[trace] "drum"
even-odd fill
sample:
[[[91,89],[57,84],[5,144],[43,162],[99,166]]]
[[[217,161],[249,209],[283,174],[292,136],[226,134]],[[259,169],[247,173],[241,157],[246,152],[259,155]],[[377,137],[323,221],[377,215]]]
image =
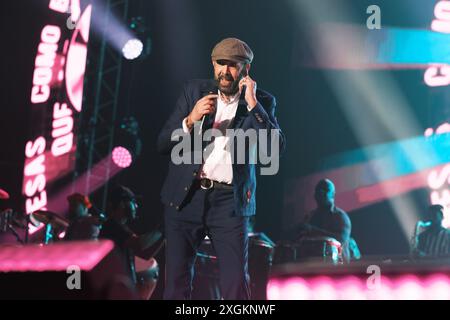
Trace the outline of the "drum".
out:
[[[147,260],[135,256],[135,264],[137,283],[136,287],[142,300],[149,300],[153,293],[156,288],[159,276],[159,266],[155,258],[151,258]]]
[[[273,263],[276,264],[296,262],[308,262],[306,261],[322,262],[330,264],[337,264],[342,262],[342,254],[341,243],[335,239],[330,237],[308,237],[300,239],[299,241],[286,241],[277,243],[275,250]]]

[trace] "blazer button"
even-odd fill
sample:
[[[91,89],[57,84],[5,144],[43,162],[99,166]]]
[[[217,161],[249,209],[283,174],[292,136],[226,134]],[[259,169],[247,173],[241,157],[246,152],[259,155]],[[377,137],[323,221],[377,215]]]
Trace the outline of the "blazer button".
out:
[[[173,203],[171,203],[168,205],[172,207],[173,205]]]
[[[197,172],[195,171],[193,171],[193,176],[197,176]]]
[[[184,191],[188,191],[188,187],[186,187],[185,186]]]
[[[176,208],[177,212],[179,210],[179,206],[176,206],[175,210]]]

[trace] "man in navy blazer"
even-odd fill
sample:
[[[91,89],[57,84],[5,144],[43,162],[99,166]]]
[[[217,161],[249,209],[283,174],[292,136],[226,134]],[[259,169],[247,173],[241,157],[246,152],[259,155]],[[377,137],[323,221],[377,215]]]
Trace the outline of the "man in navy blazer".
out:
[[[227,38],[218,43],[212,51],[212,61],[214,69],[214,80],[191,80],[185,85],[174,110],[158,136],[159,153],[171,155],[168,174],[161,192],[161,199],[165,206],[166,262],[166,274],[165,299],[190,299],[196,251],[205,236],[210,237],[219,260],[221,296],[225,299],[250,299],[248,268],[248,241],[247,232],[248,218],[255,214],[256,206],[255,194],[256,184],[255,161],[251,160],[258,150],[273,158],[277,158],[284,148],[284,138],[275,116],[275,99],[271,94],[256,88],[256,83],[248,74],[254,53],[245,42],[235,38]],[[184,139],[188,146],[179,142]],[[195,139],[200,139],[200,143],[194,143]]]

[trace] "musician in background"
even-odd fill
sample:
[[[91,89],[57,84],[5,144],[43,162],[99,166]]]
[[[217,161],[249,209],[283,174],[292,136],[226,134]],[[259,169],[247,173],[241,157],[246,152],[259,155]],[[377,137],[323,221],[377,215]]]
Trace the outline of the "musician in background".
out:
[[[129,188],[122,186],[118,186],[113,189],[109,195],[106,221],[103,223],[99,237],[109,239],[114,241],[116,247],[115,251],[123,260],[130,279],[132,283],[140,293],[142,299],[148,299],[156,286],[156,282],[158,275],[158,267],[156,260],[152,261],[150,269],[140,272],[136,272],[135,259],[135,255],[147,259],[151,256],[154,256],[162,244],[162,234],[158,229],[142,235],[138,235],[131,230],[129,226],[137,217],[137,210],[138,206],[135,194]]]
[[[315,188],[315,192],[314,196],[317,204],[317,208],[307,215],[299,230],[300,234],[304,236],[324,236],[334,238],[340,242],[342,247],[342,256],[345,262],[349,262],[351,257],[349,249],[351,230],[351,221],[347,213],[335,205],[335,187],[332,181],[328,179],[324,179],[319,181]]]
[[[417,257],[430,257],[435,258],[439,257],[450,256],[450,231],[444,227],[442,224],[444,217],[444,207],[441,205],[431,205],[428,210],[428,221],[424,223],[422,221],[421,226],[426,227],[425,231],[417,235],[416,245],[413,249],[413,254]]]
[[[102,221],[101,217],[90,215],[89,210],[92,206],[92,205],[88,197],[79,193],[74,193],[67,197],[67,199],[69,206],[69,210],[68,217],[70,221],[69,228],[68,226],[64,240],[89,240],[98,238],[100,231],[100,226]]]

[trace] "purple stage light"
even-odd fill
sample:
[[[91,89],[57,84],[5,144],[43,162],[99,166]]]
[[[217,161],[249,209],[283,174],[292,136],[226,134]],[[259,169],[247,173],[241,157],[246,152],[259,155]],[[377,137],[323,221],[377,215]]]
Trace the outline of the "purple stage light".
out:
[[[123,147],[119,146],[113,149],[112,154],[112,159],[115,164],[119,167],[122,168],[126,168],[130,166],[133,160],[132,161],[132,156],[129,150]]]

